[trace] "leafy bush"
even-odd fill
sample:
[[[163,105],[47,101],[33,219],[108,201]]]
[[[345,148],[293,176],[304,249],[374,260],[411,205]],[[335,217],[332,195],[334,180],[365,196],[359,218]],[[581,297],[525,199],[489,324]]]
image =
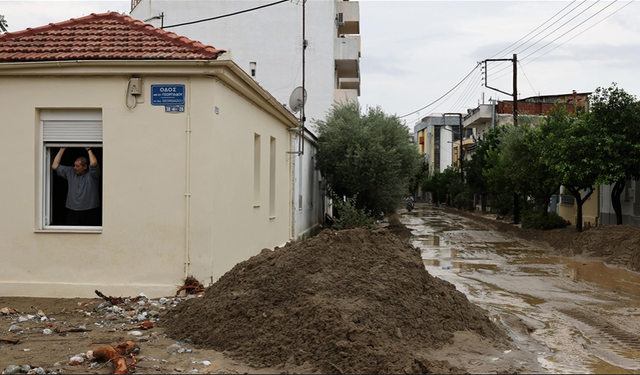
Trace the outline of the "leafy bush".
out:
[[[371,212],[364,209],[356,209],[356,197],[348,197],[344,200],[331,191],[332,201],[331,205],[336,209],[336,217],[332,227],[333,229],[338,230],[348,229],[358,227],[372,228],[375,222],[375,219],[371,213]]]
[[[525,211],[522,216],[522,228],[528,229],[530,228],[546,230],[554,229],[559,228],[565,228],[567,225],[566,221],[560,216],[554,212],[549,212],[545,218],[542,211]]]

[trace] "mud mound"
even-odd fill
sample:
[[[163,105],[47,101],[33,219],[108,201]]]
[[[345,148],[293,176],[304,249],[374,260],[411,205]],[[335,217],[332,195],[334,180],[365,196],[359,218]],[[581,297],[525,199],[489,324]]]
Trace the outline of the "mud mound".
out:
[[[472,331],[487,339],[487,345],[505,343],[506,337],[488,318],[485,311],[473,304],[450,283],[431,276],[425,269],[418,250],[386,229],[369,230],[357,228],[343,231],[326,230],[304,242],[292,243],[272,251],[267,249],[236,266],[206,290],[204,296],[186,301],[169,311],[159,322],[174,339],[191,339],[197,346],[221,351],[226,350],[235,358],[256,366],[275,367],[282,365],[309,365],[323,373],[448,373],[465,371],[451,367],[445,362],[426,360],[424,352],[450,343],[455,331]]]
[[[545,243],[560,255],[565,256],[581,256],[595,258],[603,258],[605,263],[625,268],[635,272],[640,272],[640,227],[628,225],[602,225],[579,232],[577,232],[575,226],[559,229],[548,230],[526,229],[498,220],[486,218],[477,214],[451,208],[444,208],[443,210],[467,217],[502,232],[527,240]]]
[[[583,232],[578,236],[574,237],[572,241],[564,246],[562,250],[572,255],[581,255],[589,257],[599,257],[604,258],[605,263],[624,267],[636,272],[640,272],[640,227],[625,225],[602,225]]]

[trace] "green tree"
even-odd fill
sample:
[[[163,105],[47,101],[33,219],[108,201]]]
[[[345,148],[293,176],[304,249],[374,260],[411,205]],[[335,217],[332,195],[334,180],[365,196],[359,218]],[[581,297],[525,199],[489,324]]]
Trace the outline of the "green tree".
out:
[[[421,157],[416,148],[410,140],[407,129],[398,117],[385,114],[380,107],[368,108],[363,115],[358,102],[349,102],[344,104],[334,105],[325,120],[317,121],[318,137],[318,152],[316,156],[316,167],[325,177],[329,185],[339,197],[356,197],[356,208],[369,210],[376,215],[390,213],[401,207],[405,195],[409,190],[411,181],[417,174],[421,164]]]
[[[586,116],[586,122],[598,139],[598,146],[592,151],[598,154],[601,162],[605,164],[599,180],[601,184],[614,184],[611,191],[611,200],[616,216],[616,221],[618,225],[622,224],[622,214],[620,197],[625,187],[626,180],[640,177],[640,107],[635,96],[630,95],[614,83],[608,88],[597,88],[590,100],[590,109]]]
[[[576,228],[578,232],[582,232],[582,208],[584,203],[592,194],[594,186],[598,184],[607,164],[602,159],[602,153],[597,152],[601,146],[600,136],[584,119],[584,115],[568,116],[565,106],[556,106],[547,116],[540,128],[552,142],[545,143],[542,152],[543,160],[551,170],[560,174],[562,183],[576,200],[577,208]]]
[[[0,14],[0,32],[7,32],[8,24],[5,18],[5,16]]]
[[[527,202],[529,197],[533,198],[537,207],[541,208],[543,218],[547,216],[550,197],[558,191],[562,181],[560,173],[549,169],[543,159],[543,146],[545,142],[553,141],[538,127],[538,118],[525,118],[520,123],[518,127],[507,125],[502,133],[501,150],[504,161],[504,169],[516,190]]]
[[[443,172],[437,170],[433,172],[434,173],[423,180],[421,185],[423,190],[431,193],[434,204],[441,204],[463,206],[462,199],[458,198],[464,190],[464,186],[460,180],[460,174],[456,167],[452,166],[448,166]]]
[[[466,182],[472,194],[480,195],[481,212],[486,212],[487,205],[487,201],[489,197],[489,189],[486,177],[483,172],[489,167],[488,163],[487,154],[491,148],[497,148],[499,136],[501,130],[500,126],[496,128],[492,128],[485,134],[486,140],[478,142],[478,146],[472,155],[470,160],[465,162],[463,166]]]
[[[485,160],[486,164],[483,170],[483,175],[486,179],[487,188],[491,199],[491,207],[497,211],[499,215],[504,216],[510,214],[514,214],[514,205],[515,188],[512,184],[512,181],[507,174],[506,162],[501,152],[499,142],[496,146],[489,147],[485,155]]]

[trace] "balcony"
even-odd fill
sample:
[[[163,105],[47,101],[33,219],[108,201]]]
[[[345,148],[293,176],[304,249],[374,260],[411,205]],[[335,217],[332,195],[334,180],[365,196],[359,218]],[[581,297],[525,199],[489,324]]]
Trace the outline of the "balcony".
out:
[[[480,105],[480,106],[472,110],[464,117],[464,121],[463,123],[465,128],[481,127],[492,121],[493,107],[492,105]]]
[[[357,92],[357,96],[360,96],[360,79],[358,78],[339,78],[338,81],[338,89],[356,90]]]
[[[342,37],[340,38],[336,38],[334,45],[334,56],[336,67],[337,78],[359,78],[359,68],[360,46],[360,37]]]
[[[346,103],[352,101],[357,103],[358,99],[359,94],[358,90],[348,89],[335,89],[334,92],[334,101],[337,103]]]
[[[337,10],[338,14],[342,13],[342,24],[338,24],[338,35],[360,34],[359,29],[359,3],[356,1],[337,1]]]

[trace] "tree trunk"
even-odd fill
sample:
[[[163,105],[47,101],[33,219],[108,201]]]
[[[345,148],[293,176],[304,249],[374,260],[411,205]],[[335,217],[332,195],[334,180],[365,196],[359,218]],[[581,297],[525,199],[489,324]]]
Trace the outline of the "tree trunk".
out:
[[[486,198],[485,194],[481,194],[480,196],[481,204],[481,210],[483,213],[486,212]]]
[[[520,208],[519,203],[520,205],[519,199],[520,199],[518,194],[516,193],[515,192],[513,196],[514,200],[514,224],[519,224],[520,220]]]
[[[559,187],[556,188],[552,190],[547,190],[545,193],[545,197],[543,201],[543,217],[547,217],[549,211],[550,201],[552,197],[559,189]]]
[[[582,232],[582,208],[585,201],[590,197],[593,192],[593,188],[590,189],[589,193],[586,194],[584,198],[582,198],[580,192],[580,188],[571,187],[565,185],[571,194],[575,199],[577,206],[576,228],[577,232]]]
[[[613,186],[611,192],[611,199],[612,205],[614,209],[616,217],[616,225],[622,225],[622,221],[621,202],[620,197],[625,187],[625,183],[626,183],[625,179],[619,179]]]

